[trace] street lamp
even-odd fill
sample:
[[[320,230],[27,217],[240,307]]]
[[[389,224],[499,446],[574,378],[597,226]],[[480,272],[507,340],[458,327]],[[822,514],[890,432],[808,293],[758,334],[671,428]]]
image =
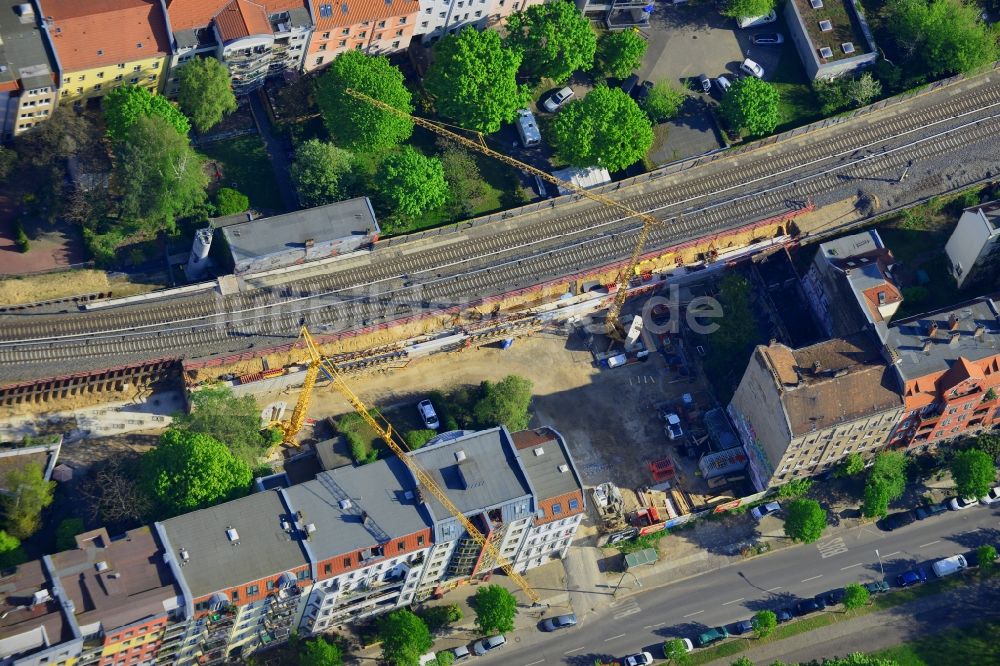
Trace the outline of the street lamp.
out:
[[[626,575],[632,575],[638,587],[641,588],[642,584],[638,578],[633,572],[626,570],[622,575],[619,580],[612,594],[614,596],[616,595]]]
[[[884,568],[882,562],[879,551],[878,549],[875,549],[876,556],[877,556],[881,571],[883,579],[885,578]]]

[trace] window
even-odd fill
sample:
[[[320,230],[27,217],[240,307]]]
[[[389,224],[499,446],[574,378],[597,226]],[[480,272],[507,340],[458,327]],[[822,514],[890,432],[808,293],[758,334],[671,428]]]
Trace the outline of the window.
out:
[[[346,40],[340,40],[338,44],[339,47],[346,47],[347,43]]]
[[[328,563],[324,565],[324,575],[328,575],[332,574],[332,564]]]
[[[134,66],[133,67],[133,71],[136,72],[140,71],[142,66],[136,65]]]
[[[321,17],[332,17],[332,4],[324,4],[319,6],[319,13]]]
[[[482,16],[482,12],[480,11],[476,11],[474,16],[478,18]]]
[[[308,569],[304,569],[297,573],[297,579],[300,581],[305,580],[308,578],[309,574],[309,570]]]
[[[247,596],[250,597],[257,595],[259,592],[259,585],[251,585],[247,587]]]
[[[357,37],[362,39],[366,37],[367,36],[367,32],[366,30],[362,30],[357,36]]]
[[[400,47],[400,42],[398,41],[393,41],[391,46],[395,49]]]
[[[407,17],[404,16],[399,19],[399,24],[402,25],[406,24],[407,22]]]
[[[424,545],[424,536],[422,535],[418,535],[417,540],[417,544],[420,545]]]
[[[355,49],[358,50],[362,50],[363,48],[363,43],[361,42],[359,42],[355,44]]]
[[[327,48],[327,44],[325,43],[321,43],[318,50],[321,51],[325,51]]]
[[[346,36],[347,36],[350,34],[350,30],[349,28],[345,28],[341,31],[341,35]]]
[[[579,501],[576,499],[570,499],[568,503],[568,508],[571,510],[575,510],[579,508]]]
[[[76,90],[77,94],[82,94],[83,90],[83,88],[82,87],[78,87]]]
[[[138,77],[132,77],[130,80],[131,83],[134,84],[138,83]]]
[[[231,598],[233,602],[235,602],[239,600],[239,591],[234,589],[231,593]]]
[[[352,562],[352,558],[349,556],[344,558],[343,563],[345,567],[350,567]]]
[[[78,78],[78,81],[83,81],[85,80],[85,76],[84,75],[80,75]]]
[[[122,81],[123,79],[123,75],[120,74],[115,77],[115,81]]]
[[[386,26],[386,21],[382,20],[383,21],[379,21],[377,25],[378,28],[385,28]]]
[[[268,591],[273,590],[275,586],[275,582],[273,580],[269,580],[266,584],[266,588]]]
[[[428,8],[425,10],[425,14],[431,14],[432,12],[432,8]]]
[[[383,33],[377,33],[376,35],[375,33],[374,39],[377,41],[381,41],[383,37]]]
[[[157,75],[152,75],[148,76],[148,78],[149,81],[155,81],[157,77],[155,76]]]
[[[404,31],[401,29],[396,31],[396,36],[402,36]]]
[[[445,18],[446,14],[445,12],[440,12],[439,14],[439,18]]]
[[[428,21],[422,21],[421,23],[421,27],[424,28],[428,27]]]
[[[158,60],[157,62],[154,62],[152,66],[153,69],[159,69],[160,62],[159,64]]]
[[[327,39],[329,39],[331,35],[332,34],[328,31],[322,34],[322,38]]]

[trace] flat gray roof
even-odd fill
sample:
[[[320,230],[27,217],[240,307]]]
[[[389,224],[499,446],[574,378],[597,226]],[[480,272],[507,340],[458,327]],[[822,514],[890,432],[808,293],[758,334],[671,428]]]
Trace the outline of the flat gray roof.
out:
[[[947,370],[960,356],[972,362],[1000,354],[1000,312],[993,297],[984,297],[948,308],[891,323],[888,328],[886,345],[896,350],[901,358],[896,367],[904,381]],[[958,319],[955,331],[948,330],[952,314]],[[938,325],[934,337],[929,336],[932,324]],[[985,329],[983,335],[976,337],[976,329],[981,326]],[[953,340],[952,333],[957,334]]]
[[[359,197],[353,199],[276,216],[224,226],[222,232],[236,261],[269,255],[294,248],[303,248],[308,240],[317,243],[353,236],[378,233],[379,229],[373,210],[367,197]]]
[[[461,438],[425,447],[409,454],[426,470],[457,508],[466,515],[490,507],[494,507],[532,494],[531,488],[523,474],[512,444],[504,428],[495,428],[473,433]],[[426,499],[436,519],[447,519],[451,515],[429,492]]]
[[[162,522],[173,555],[181,566],[181,571],[193,597],[198,598],[225,589],[294,569],[308,563],[302,547],[280,528],[282,518],[291,518],[276,491],[264,491],[240,499],[175,517]],[[183,548],[190,558],[185,562],[179,553]],[[235,530],[235,539],[229,539],[228,530]]]
[[[26,4],[34,9],[34,5],[24,0],[16,2],[7,0],[0,5],[0,64],[7,66],[5,71],[0,72],[0,84],[25,78],[24,84],[27,89],[45,86],[54,86],[51,61],[41,32],[38,26],[37,14],[22,16],[18,10],[19,6]]]
[[[526,473],[539,499],[549,499],[578,490],[583,492],[583,485],[580,479],[571,456],[561,436],[552,428],[544,427],[533,430],[520,431],[511,435]]]
[[[403,463],[394,457],[358,467],[344,467],[320,473],[315,480],[293,486],[284,491],[294,509],[303,513],[303,522],[315,524],[317,529],[309,536],[309,546],[317,560],[355,551],[430,528],[432,524],[429,516],[416,499],[412,477]],[[350,504],[345,509],[341,503],[345,500]]]

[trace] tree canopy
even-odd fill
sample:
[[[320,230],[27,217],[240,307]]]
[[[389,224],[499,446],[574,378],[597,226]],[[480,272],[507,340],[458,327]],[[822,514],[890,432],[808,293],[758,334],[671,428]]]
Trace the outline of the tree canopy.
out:
[[[675,116],[688,96],[682,91],[668,83],[657,83],[650,90],[641,105],[653,122],[664,122]]]
[[[870,598],[870,593],[865,587],[857,583],[851,583],[844,587],[844,597],[843,602],[846,609],[849,610],[862,607],[868,603]]]
[[[247,211],[250,207],[249,198],[239,191],[232,188],[222,187],[215,194],[215,199],[216,213],[220,216],[225,216],[237,214]]]
[[[349,50],[334,59],[325,73],[317,79],[315,97],[327,129],[339,145],[355,151],[372,152],[384,150],[405,141],[412,134],[413,124],[410,120],[379,109],[346,93],[346,89],[352,88],[409,114],[414,111],[411,94],[404,84],[402,72],[392,65],[385,56],[370,56],[356,50]]]
[[[480,31],[467,26],[457,34],[445,36],[435,44],[433,61],[424,79],[424,87],[433,98],[438,114],[454,121],[460,126],[487,134],[498,132],[502,123],[513,121],[518,108],[525,107],[531,98],[528,86],[519,86],[515,78],[522,59],[521,52],[503,47],[499,33],[493,30]]]
[[[179,134],[186,136],[190,129],[190,121],[181,111],[164,97],[159,95],[153,95],[147,88],[130,85],[126,85],[112,89],[103,99],[102,104],[106,130],[109,137],[116,141],[126,138],[126,132],[141,119],[155,116],[162,119]]]
[[[784,528],[786,535],[794,540],[806,543],[811,543],[819,539],[825,529],[827,522],[826,512],[816,500],[802,498],[798,498],[789,503],[787,507]]]
[[[249,395],[236,396],[229,387],[220,384],[206,387],[191,393],[191,409],[189,413],[178,416],[173,423],[172,428],[193,433],[203,433],[226,445],[234,455],[252,467],[276,441],[272,433],[261,429],[261,411],[255,399]]]
[[[992,459],[987,453],[977,449],[969,449],[955,454],[950,467],[953,479],[959,496],[964,497],[978,498],[983,496],[995,485],[996,477],[996,468]]]
[[[509,375],[496,383],[485,381],[481,386],[482,396],[472,409],[475,419],[483,429],[504,424],[513,433],[527,428],[531,416],[529,410],[533,386],[531,381],[518,375]]]
[[[250,467],[231,452],[225,445],[206,433],[175,429],[171,429],[163,434],[159,445],[143,454],[140,469],[140,484],[155,502],[160,513],[165,517],[193,511],[244,495],[248,490],[253,477]]]
[[[760,610],[753,615],[751,622],[753,629],[758,638],[762,639],[767,637],[773,632],[777,625],[777,616],[773,611],[767,610]]]
[[[516,599],[507,589],[495,584],[491,584],[478,588],[473,605],[476,615],[476,624],[480,631],[485,634],[505,633],[513,630],[515,616],[517,612],[517,604]]]
[[[689,661],[687,649],[682,639],[678,638],[666,640],[662,645],[664,656],[668,663],[677,666],[683,666]]]
[[[179,86],[178,101],[181,109],[190,118],[199,133],[205,133],[220,122],[224,116],[236,110],[237,104],[231,85],[229,71],[223,63],[214,57],[195,57],[178,69],[176,74]]]
[[[550,139],[560,157],[573,165],[582,167],[602,166],[611,172],[620,171],[642,159],[651,146],[654,136],[649,120],[633,99],[620,89],[597,86],[585,98],[569,102],[553,120]]]
[[[524,55],[522,66],[527,72],[539,78],[550,78],[556,83],[563,83],[577,70],[588,70],[592,67],[596,50],[596,38],[588,19],[579,11],[574,3],[567,0],[557,0],[553,2],[531,6],[526,11],[513,14],[507,19],[508,45],[520,50]]]
[[[844,457],[838,465],[834,474],[837,478],[842,478],[854,476],[862,472],[865,467],[865,462],[863,457],[857,452],[853,452]]]
[[[620,78],[628,77],[633,71],[639,68],[648,45],[647,41],[636,28],[605,32],[597,42],[596,55],[597,66],[604,75]]]
[[[28,559],[20,545],[20,540],[12,535],[3,530],[0,530],[0,568],[4,569],[16,566],[24,562]]]
[[[56,483],[45,479],[43,467],[37,463],[29,463],[20,468],[8,470],[5,480],[6,493],[0,494],[0,505],[4,510],[6,530],[11,536],[21,539],[26,539],[36,532],[41,525],[41,512],[53,503]]]
[[[382,656],[384,660],[393,666],[416,666],[419,661],[419,657],[431,648],[433,643],[429,630],[423,620],[412,612],[406,609],[398,609],[382,617],[378,622],[378,635],[382,642]]]
[[[907,69],[931,77],[970,71],[994,61],[998,56],[997,33],[980,19],[981,9],[976,3],[959,0],[889,0],[885,6],[886,22],[888,30],[905,59]]]
[[[449,190],[448,208],[455,217],[471,215],[487,194],[487,188],[476,159],[470,151],[449,141],[445,140],[448,145],[444,145],[441,154],[441,160]]]
[[[354,157],[350,152],[336,147],[332,144],[315,139],[309,139],[296,148],[293,162],[290,168],[290,174],[302,205],[308,207],[313,207],[331,203],[347,198],[349,189],[353,180],[351,175],[354,164]]]
[[[340,648],[336,645],[329,642],[322,635],[303,643],[299,651],[297,664],[300,666],[341,666],[342,662],[342,656]]]
[[[747,76],[734,82],[728,91],[723,95],[720,107],[720,113],[730,128],[736,131],[744,131],[751,136],[761,136],[771,133],[777,126],[780,119],[779,105],[780,97],[778,90],[774,86],[755,77]]]
[[[776,0],[728,0],[721,11],[723,15],[738,19],[743,18],[753,18],[767,15],[771,11],[776,7]]]
[[[868,517],[881,517],[887,514],[889,503],[902,495],[905,489],[906,480],[905,473],[907,461],[903,453],[894,451],[881,452],[876,456],[870,469],[864,490],[862,513]]]
[[[440,158],[425,156],[410,146],[403,146],[400,150],[389,155],[384,159],[376,175],[375,185],[385,204],[393,213],[409,216],[415,216],[443,205],[448,199],[448,187]]]

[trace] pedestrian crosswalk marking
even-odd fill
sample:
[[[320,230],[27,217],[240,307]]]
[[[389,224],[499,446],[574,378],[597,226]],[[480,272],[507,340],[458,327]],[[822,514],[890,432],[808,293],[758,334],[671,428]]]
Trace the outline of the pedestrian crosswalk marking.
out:
[[[635,600],[627,599],[620,602],[616,602],[610,605],[615,610],[614,619],[620,619],[641,612],[641,609]]]
[[[821,543],[817,543],[817,547],[823,559],[847,552],[849,550],[841,536]]]

